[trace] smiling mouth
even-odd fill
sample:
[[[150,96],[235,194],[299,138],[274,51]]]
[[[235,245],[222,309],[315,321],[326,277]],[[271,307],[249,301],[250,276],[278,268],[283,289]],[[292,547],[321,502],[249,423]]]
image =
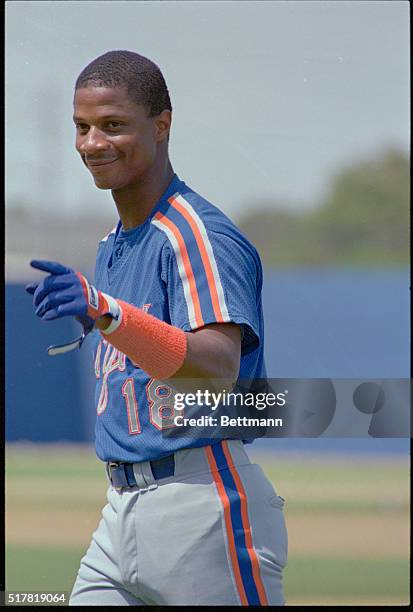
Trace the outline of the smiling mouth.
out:
[[[116,161],[117,161],[118,158],[114,158],[116,159],[106,160],[97,160],[95,161],[87,160],[86,163],[88,167],[92,168],[109,165],[110,164]]]

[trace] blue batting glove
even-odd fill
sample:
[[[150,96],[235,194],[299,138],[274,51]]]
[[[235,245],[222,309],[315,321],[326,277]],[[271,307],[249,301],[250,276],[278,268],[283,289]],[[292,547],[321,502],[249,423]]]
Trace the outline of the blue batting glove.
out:
[[[93,287],[82,274],[57,262],[42,260],[31,260],[31,267],[50,273],[41,283],[32,283],[26,286],[26,290],[33,295],[33,301],[36,315],[43,320],[53,320],[65,316],[75,316],[87,327],[92,326],[97,319],[107,314],[118,321],[120,316],[120,307],[116,300]]]
[[[33,302],[36,314],[43,320],[51,320],[70,315],[75,317],[84,328],[81,336],[65,344],[49,346],[48,351],[49,356],[65,353],[81,346],[86,336],[93,330],[96,319],[107,313],[120,323],[121,317],[120,307],[115,299],[97,290],[92,286],[82,274],[64,266],[60,263],[43,260],[31,260],[31,267],[50,273],[43,281],[30,283],[25,287],[26,291],[33,296]]]
[[[87,313],[88,306],[81,280],[75,271],[56,262],[40,260],[34,260],[30,262],[32,267],[50,273],[43,281],[37,283],[33,283],[27,286],[26,290],[33,295],[33,302],[35,309],[35,314],[44,320],[51,320],[70,315],[73,316],[84,317]]]
[[[82,316],[75,316],[76,320],[83,326],[85,332],[88,333],[93,329],[94,324],[94,320],[86,315]],[[34,283],[30,283],[24,287],[29,294],[33,295],[38,287],[40,283],[36,282]]]

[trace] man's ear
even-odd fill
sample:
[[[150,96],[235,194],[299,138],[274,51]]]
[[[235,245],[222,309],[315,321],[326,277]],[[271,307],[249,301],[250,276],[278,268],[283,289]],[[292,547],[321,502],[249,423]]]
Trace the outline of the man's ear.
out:
[[[156,134],[156,138],[158,142],[169,139],[168,138],[171,126],[172,118],[172,114],[170,110],[165,109],[155,118]]]

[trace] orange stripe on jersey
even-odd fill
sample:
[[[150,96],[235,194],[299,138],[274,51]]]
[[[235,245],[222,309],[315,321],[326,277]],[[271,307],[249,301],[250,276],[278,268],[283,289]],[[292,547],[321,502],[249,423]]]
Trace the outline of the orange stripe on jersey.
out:
[[[195,317],[196,323],[198,327],[204,326],[199,297],[196,285],[193,271],[186,246],[182,235],[178,227],[167,217],[159,212],[156,212],[155,217],[158,221],[166,226],[173,234],[178,244],[188,282],[189,284],[190,292],[194,307]]]
[[[251,561],[254,581],[257,589],[261,605],[268,605],[268,601],[266,595],[260,572],[258,557],[253,546],[251,530],[248,517],[247,500],[244,488],[239,475],[233,463],[227,441],[223,439],[222,446],[223,451],[228,463],[229,468],[235,483],[241,502],[241,514],[243,527],[245,534],[245,539],[248,553]]]
[[[195,221],[189,211],[187,211],[173,196],[168,199],[168,202],[179,212],[180,212],[189,224],[194,234],[201,256],[207,278],[209,288],[214,312],[217,322],[224,322],[224,318],[220,307],[217,289],[209,257],[205,245],[204,240]]]
[[[248,601],[241,576],[236,550],[230,511],[230,502],[227,495],[213,454],[210,446],[206,446],[205,449],[212,476],[213,476],[215,483],[224,511],[224,517],[228,542],[230,557],[236,584],[241,601],[243,606],[248,606]]]

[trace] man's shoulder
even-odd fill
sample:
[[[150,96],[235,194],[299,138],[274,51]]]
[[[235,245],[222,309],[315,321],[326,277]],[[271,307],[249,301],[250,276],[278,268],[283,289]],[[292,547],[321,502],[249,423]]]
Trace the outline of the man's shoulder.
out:
[[[174,252],[179,264],[184,268],[188,259],[197,267],[201,261],[206,262],[211,262],[211,270],[218,266],[222,266],[232,258],[244,267],[248,266],[260,276],[261,264],[259,255],[255,247],[228,216],[218,207],[182,182],[177,187],[176,191],[163,202],[152,219],[152,223],[164,237],[165,253],[169,254]]]
[[[189,187],[183,182],[180,189],[171,197],[171,204],[177,207],[177,203],[181,205],[181,213],[185,209],[188,214],[199,217],[208,229],[212,230],[222,231],[226,228],[240,231],[234,223],[221,209],[218,205],[214,204],[208,199]]]
[[[169,233],[174,230],[176,226],[186,234],[202,235],[206,232],[209,235],[221,235],[248,243],[248,239],[231,219],[215,204],[181,181],[180,181],[175,192],[161,206],[152,221],[160,229],[169,229]]]

